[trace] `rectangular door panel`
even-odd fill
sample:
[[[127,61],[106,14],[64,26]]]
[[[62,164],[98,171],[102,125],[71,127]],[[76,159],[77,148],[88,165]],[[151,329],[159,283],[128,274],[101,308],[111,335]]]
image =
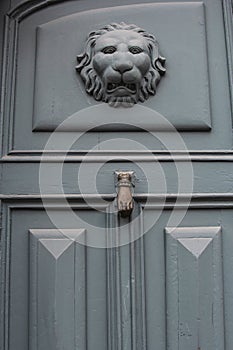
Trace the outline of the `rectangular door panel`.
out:
[[[191,227],[171,228],[166,228],[166,273],[167,317],[167,349],[176,349],[184,350],[188,348],[193,350],[200,349],[224,349],[224,327],[223,304],[223,292],[221,227]]]
[[[29,330],[29,348],[32,350],[46,349],[47,345],[52,349],[63,348],[71,350],[77,348],[84,349],[86,346],[86,323],[85,316],[87,311],[86,298],[86,247],[77,243],[75,238],[82,234],[85,235],[85,230],[64,230],[62,233],[57,230],[30,230],[30,246],[29,250],[30,262],[30,273]]]
[[[68,224],[62,231],[56,230],[47,217],[46,212],[42,209],[18,209],[10,209],[10,218],[11,224],[7,227],[2,236],[2,244],[5,248],[2,258],[7,255],[10,259],[2,276],[6,285],[5,294],[1,295],[2,304],[1,324],[6,324],[2,331],[1,343],[2,349],[37,350],[44,349],[107,349],[107,323],[106,316],[107,310],[106,302],[107,298],[106,277],[106,250],[88,247],[75,240],[85,233],[85,229],[73,229]],[[82,210],[80,215],[84,221],[80,221],[80,228],[86,219],[94,228],[93,234],[98,234],[98,226],[106,220],[100,215],[95,216],[94,211]],[[66,211],[58,209],[57,214],[63,217],[66,226]],[[5,281],[4,274],[9,282]]]

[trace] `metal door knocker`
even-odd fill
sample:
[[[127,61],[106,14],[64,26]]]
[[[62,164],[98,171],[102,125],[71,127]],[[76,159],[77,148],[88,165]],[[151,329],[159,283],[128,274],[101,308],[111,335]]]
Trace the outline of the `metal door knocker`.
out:
[[[133,181],[134,172],[132,171],[118,171],[117,173],[116,171],[117,179],[117,189],[118,187],[117,202],[118,212],[121,217],[125,218],[130,216],[132,212],[134,205],[134,203],[132,195],[132,190],[134,186]]]

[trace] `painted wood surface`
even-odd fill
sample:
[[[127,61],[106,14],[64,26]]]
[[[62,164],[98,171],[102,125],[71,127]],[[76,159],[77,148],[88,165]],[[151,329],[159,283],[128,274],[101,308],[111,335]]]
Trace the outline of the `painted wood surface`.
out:
[[[86,250],[85,246],[78,244],[75,239],[81,234],[85,234],[85,230],[75,230],[77,231],[66,230],[67,236],[57,230],[30,230],[30,321],[29,348],[32,350],[42,350],[48,347],[53,350],[64,349],[71,350],[76,348],[81,349],[85,349],[86,345],[86,321],[85,317],[86,313],[86,273],[85,269],[86,263]]]
[[[233,206],[232,97],[232,5],[230,0],[194,0],[174,1],[122,0],[117,3],[110,0],[91,1],[29,0],[2,0],[0,5],[1,121],[0,197],[1,201],[0,284],[0,350],[229,350],[233,350],[233,285],[232,281],[233,261],[232,257],[233,245],[232,222]],[[76,55],[82,49],[88,32],[113,20],[135,22],[157,35],[164,55],[167,59],[167,72],[154,99],[150,99],[135,112],[103,109],[87,96],[75,71]],[[110,213],[116,196],[114,174],[116,170],[132,170],[136,172],[134,222],[125,229],[124,220]],[[40,162],[48,138],[56,126],[68,116],[87,107],[88,113],[80,114],[79,125],[71,123],[57,139],[57,145],[47,150],[44,160],[48,167],[45,192],[40,193],[39,176]],[[99,235],[102,229],[106,230],[106,242],[120,243],[119,237],[129,238],[130,243],[107,249],[81,245],[73,238],[78,233],[88,238]],[[178,193],[177,167],[183,170],[192,161],[194,193],[187,192]],[[179,148],[174,142],[173,134],[160,123],[158,111],[177,127],[190,153]],[[61,164],[63,168],[62,184],[70,207],[78,219],[78,223],[69,219],[67,203],[64,204],[57,177]],[[59,221],[66,235],[57,230],[45,211],[43,199]],[[167,227],[171,216],[179,216],[185,209],[187,212],[178,228]],[[110,120],[119,123],[86,133],[81,137],[79,132]],[[82,165],[85,179],[82,189],[77,182],[77,176]],[[129,127],[128,122],[135,122],[137,127],[153,130],[154,134]],[[80,138],[74,143],[66,156],[66,143],[76,136]],[[170,147],[163,146],[158,136],[162,135]],[[101,166],[94,181],[92,176],[97,166]],[[144,115],[144,105],[153,113]],[[141,144],[135,147],[130,140]],[[86,153],[94,147],[94,153]],[[97,191],[93,191],[95,179]]]
[[[166,228],[166,284],[167,306],[167,349],[183,350],[188,349],[192,350],[201,349],[211,350],[216,349],[224,349],[224,333],[223,288],[221,231],[221,227],[183,227],[174,229],[170,228]]]

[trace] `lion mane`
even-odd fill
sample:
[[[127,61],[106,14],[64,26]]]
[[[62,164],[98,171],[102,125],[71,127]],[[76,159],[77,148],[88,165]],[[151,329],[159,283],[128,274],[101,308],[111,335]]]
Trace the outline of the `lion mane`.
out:
[[[104,34],[111,31],[124,30],[128,30],[133,31],[143,36],[146,40],[148,45],[150,61],[150,68],[143,78],[141,82],[139,93],[137,98],[140,102],[144,102],[151,95],[155,95],[156,91],[156,87],[160,80],[161,76],[165,73],[166,69],[164,68],[165,58],[159,55],[158,42],[154,36],[143,29],[133,24],[127,24],[122,22],[120,23],[113,23],[90,33],[87,39],[85,49],[83,53],[77,56],[77,63],[76,70],[80,73],[81,77],[84,82],[87,93],[93,96],[98,101],[109,102],[108,97],[105,96],[104,91],[103,83],[93,67],[92,62],[94,54],[94,48],[97,39]],[[133,104],[137,102],[133,100]]]

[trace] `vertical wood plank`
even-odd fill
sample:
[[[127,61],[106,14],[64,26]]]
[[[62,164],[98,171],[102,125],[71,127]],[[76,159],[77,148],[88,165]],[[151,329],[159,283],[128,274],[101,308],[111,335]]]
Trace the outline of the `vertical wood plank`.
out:
[[[145,304],[145,278],[144,255],[144,245],[143,238],[140,233],[142,233],[143,225],[140,206],[136,204],[130,221],[120,218],[113,209],[114,203],[109,206],[107,216],[107,237],[108,241],[107,268],[108,302],[108,349],[115,350],[123,350],[127,349],[136,350],[146,350],[146,327]],[[130,243],[126,245],[121,246],[121,236],[128,237]]]

